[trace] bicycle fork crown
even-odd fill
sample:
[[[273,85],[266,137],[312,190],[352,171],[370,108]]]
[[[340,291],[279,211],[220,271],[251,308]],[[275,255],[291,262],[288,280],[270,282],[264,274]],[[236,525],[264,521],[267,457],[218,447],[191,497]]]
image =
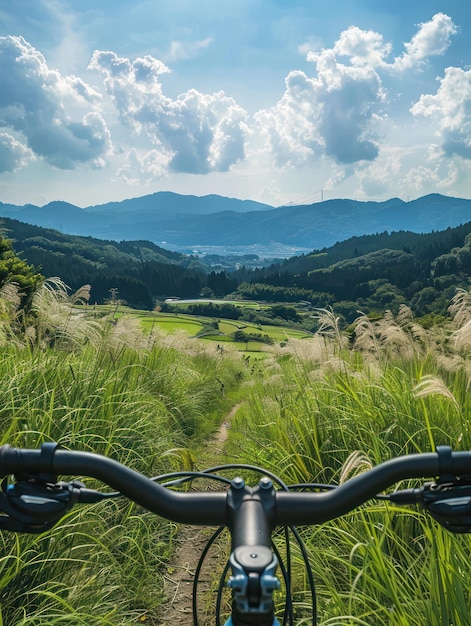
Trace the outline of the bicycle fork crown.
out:
[[[278,563],[276,557],[268,547],[257,545],[236,548],[229,558],[233,574],[228,581],[228,585],[233,591],[233,598],[238,610],[243,614],[266,613],[271,609],[273,601],[273,592],[280,588],[280,582],[275,574]]]

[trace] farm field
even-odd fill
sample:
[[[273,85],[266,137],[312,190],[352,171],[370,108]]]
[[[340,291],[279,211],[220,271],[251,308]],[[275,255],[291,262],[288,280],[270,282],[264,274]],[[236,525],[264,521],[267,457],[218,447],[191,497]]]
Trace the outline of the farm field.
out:
[[[185,331],[189,336],[193,336],[200,332],[203,326],[203,324],[196,320],[189,318],[184,318],[179,316],[171,315],[167,316],[164,314],[163,315],[143,316],[139,316],[138,318],[143,327],[146,331],[150,331],[157,327],[168,333],[174,333],[180,331]]]
[[[213,333],[209,332],[205,333],[202,338],[206,340],[215,341],[233,342],[230,335],[239,330],[247,333],[254,334],[267,335],[276,342],[284,341],[290,338],[305,338],[313,336],[306,331],[269,325],[261,325],[248,322],[227,320],[218,320],[218,331]],[[172,332],[185,331],[191,336],[195,336],[202,332],[207,326],[216,321],[215,318],[194,316],[178,314],[153,313],[151,316],[145,315],[138,317],[146,330],[157,326],[166,332]]]
[[[125,314],[126,316],[137,320],[147,333],[157,329],[169,334],[184,332],[189,336],[208,342],[224,343],[224,346],[244,351],[263,351],[266,346],[266,342],[260,342],[252,340],[246,341],[235,341],[233,335],[236,331],[241,331],[249,335],[266,335],[275,343],[285,342],[290,339],[301,339],[312,337],[312,333],[305,330],[278,326],[252,323],[240,320],[234,320],[192,315],[184,313],[170,313],[139,311],[127,307],[119,306],[114,310],[113,315],[118,318]],[[103,314],[110,314],[110,305],[94,306],[94,311]],[[259,307],[259,303],[249,302],[242,302],[236,303],[230,302],[239,306],[246,306],[250,308]]]

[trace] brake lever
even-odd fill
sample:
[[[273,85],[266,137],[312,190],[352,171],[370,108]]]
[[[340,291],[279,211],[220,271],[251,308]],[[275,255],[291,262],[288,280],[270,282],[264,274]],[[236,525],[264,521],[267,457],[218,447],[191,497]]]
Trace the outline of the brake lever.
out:
[[[15,483],[9,484],[5,479],[2,483],[2,488],[0,492],[0,529],[17,532],[38,534],[52,528],[80,499],[81,489],[85,487],[80,481],[64,482],[49,482],[41,477],[30,476],[21,478]]]
[[[450,485],[433,483],[423,494],[423,501],[422,505],[439,524],[449,531],[456,534],[471,533],[471,485],[455,483]]]
[[[452,450],[450,446],[437,446],[436,450],[439,464],[439,474],[436,482],[429,482],[418,488],[398,491],[388,495],[391,501],[400,504],[418,504],[428,512],[445,529],[456,534],[471,533],[471,474],[455,476],[452,461]]]
[[[471,483],[469,477],[456,479],[452,482],[429,482],[418,488],[399,491],[390,494],[390,500],[398,504],[418,504],[423,508],[441,525],[447,530],[456,534],[471,533]]]

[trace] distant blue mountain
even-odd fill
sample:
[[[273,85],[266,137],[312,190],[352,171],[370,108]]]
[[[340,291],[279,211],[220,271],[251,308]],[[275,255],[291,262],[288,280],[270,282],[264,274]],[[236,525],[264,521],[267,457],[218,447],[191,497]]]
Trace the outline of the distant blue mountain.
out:
[[[217,246],[238,246],[278,244],[316,249],[329,246],[353,236],[403,230],[424,233],[456,226],[471,221],[471,200],[432,194],[408,202],[395,198],[382,202],[363,202],[346,199],[330,200],[309,205],[274,207],[256,202],[213,195],[198,197],[165,192],[160,192],[151,195],[89,207],[83,209],[65,202],[52,202],[42,207],[32,205],[18,206],[0,203],[0,215],[43,227],[54,228],[70,234],[90,236],[118,241],[144,239],[156,242],[167,242],[180,249],[204,245]]]
[[[272,206],[249,200],[243,200],[215,195],[196,196],[192,195],[183,195],[171,192],[158,192],[153,194],[131,199],[127,199],[119,202],[112,202],[101,205],[90,206],[84,209],[87,213],[115,212],[121,214],[138,212],[142,215],[147,214],[157,217],[167,218],[179,214],[195,214],[204,215],[224,211],[246,212],[250,211],[269,210],[273,208]]]

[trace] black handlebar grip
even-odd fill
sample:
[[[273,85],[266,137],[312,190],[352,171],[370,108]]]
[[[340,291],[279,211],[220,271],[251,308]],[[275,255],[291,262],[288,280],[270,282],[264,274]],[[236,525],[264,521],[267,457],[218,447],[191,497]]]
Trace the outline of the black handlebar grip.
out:
[[[226,492],[207,492],[185,493],[173,492],[114,460],[94,453],[69,451],[62,449],[55,443],[50,442],[42,445],[41,449],[24,449],[12,448],[8,445],[0,446],[0,477],[12,474],[23,477],[33,475],[46,482],[56,482],[58,474],[90,476],[102,481],[145,508],[174,521],[193,524],[214,525],[226,523]]]
[[[9,444],[6,444],[0,447],[0,477],[2,478],[10,474],[14,474],[16,469],[18,458],[17,460],[16,450],[11,448]]]
[[[11,474],[19,475],[33,473],[40,475],[49,476],[53,477],[54,473],[52,468],[54,451],[58,448],[58,444],[54,442],[47,442],[42,445],[40,449],[27,449],[13,448],[6,444],[0,447],[0,477],[4,477]]]

